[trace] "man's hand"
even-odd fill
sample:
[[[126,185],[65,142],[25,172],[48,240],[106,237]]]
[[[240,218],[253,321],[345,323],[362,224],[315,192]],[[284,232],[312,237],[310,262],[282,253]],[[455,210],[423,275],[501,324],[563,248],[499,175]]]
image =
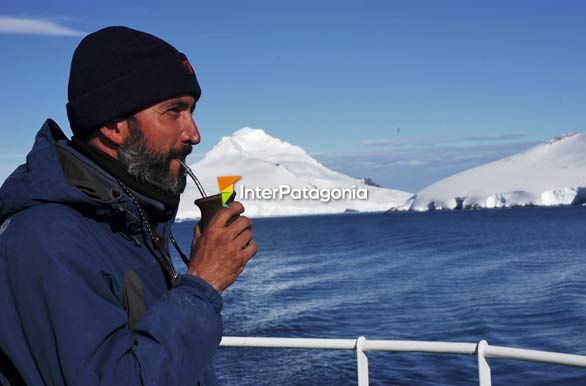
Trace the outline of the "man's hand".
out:
[[[187,273],[198,276],[206,281],[220,293],[226,288],[232,284],[243,270],[247,262],[257,251],[256,243],[252,238],[252,221],[246,217],[238,215],[244,212],[244,206],[239,202],[232,202],[229,208],[221,208],[207,225],[202,235],[198,224],[195,228],[190,257],[190,262]]]

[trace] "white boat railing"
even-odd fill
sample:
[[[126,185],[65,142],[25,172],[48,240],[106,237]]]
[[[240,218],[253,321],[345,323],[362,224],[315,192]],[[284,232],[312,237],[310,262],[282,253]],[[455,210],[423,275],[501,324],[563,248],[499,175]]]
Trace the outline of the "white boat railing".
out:
[[[369,382],[368,361],[367,352],[377,351],[396,352],[413,352],[447,354],[476,355],[478,363],[479,386],[491,386],[491,373],[488,358],[510,359],[586,368],[586,356],[524,349],[489,345],[486,340],[474,343],[388,340],[368,340],[362,336],[355,339],[331,339],[297,338],[251,337],[223,337],[220,347],[280,348],[355,350],[357,357],[357,377],[359,386],[367,386]]]

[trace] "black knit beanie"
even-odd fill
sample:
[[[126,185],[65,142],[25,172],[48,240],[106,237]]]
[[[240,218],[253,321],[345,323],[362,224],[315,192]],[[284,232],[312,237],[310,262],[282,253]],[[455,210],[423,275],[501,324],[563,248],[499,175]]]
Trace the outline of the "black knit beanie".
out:
[[[184,54],[179,52],[168,43],[152,35],[126,27],[115,26],[102,29],[86,36],[75,50],[72,60],[68,88],[67,112],[73,134],[82,137],[105,124],[118,118],[123,118],[164,100],[182,95],[193,95],[197,101],[202,93],[192,67]]]

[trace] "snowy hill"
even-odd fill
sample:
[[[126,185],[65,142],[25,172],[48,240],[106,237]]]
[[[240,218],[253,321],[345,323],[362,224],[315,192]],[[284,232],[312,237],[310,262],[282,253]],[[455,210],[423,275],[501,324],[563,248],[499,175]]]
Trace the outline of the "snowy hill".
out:
[[[433,209],[488,208],[534,205],[545,206],[580,204],[586,200],[586,133],[577,133],[559,137],[515,155],[468,170],[441,180],[425,188],[410,199],[399,209],[422,211]]]
[[[362,212],[381,211],[403,204],[412,194],[406,192],[370,186],[359,180],[328,169],[310,156],[301,148],[275,138],[260,129],[243,128],[222,139],[198,162],[190,166],[203,185],[208,195],[219,193],[216,177],[238,175],[242,177],[235,185],[237,199],[245,205],[247,215],[253,217],[338,213],[349,211],[358,211]],[[278,189],[280,185],[286,185],[293,189],[312,189],[315,194],[320,189],[346,189],[347,194],[344,199],[332,199],[328,202],[323,202],[319,199],[298,199],[292,194],[283,196],[282,199],[264,199],[260,197],[240,197],[241,189],[246,188]],[[189,178],[186,190],[182,196],[177,218],[182,219],[199,218],[199,209],[192,203],[200,196],[193,182]],[[368,190],[368,199],[364,200],[356,199],[358,190]],[[354,199],[350,199],[353,191]]]

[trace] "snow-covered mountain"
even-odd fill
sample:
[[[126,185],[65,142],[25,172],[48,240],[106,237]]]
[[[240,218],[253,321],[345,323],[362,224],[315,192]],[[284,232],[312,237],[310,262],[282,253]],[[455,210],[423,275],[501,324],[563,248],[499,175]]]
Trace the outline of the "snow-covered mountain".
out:
[[[568,205],[582,204],[586,199],[586,133],[577,133],[558,137],[546,143],[538,145],[518,154],[474,168],[462,172],[441,180],[423,189],[398,209],[422,211],[434,209],[491,208],[532,205],[545,206]]]
[[[371,186],[359,180],[328,169],[310,156],[301,148],[275,138],[260,129],[243,128],[222,139],[198,162],[190,166],[201,182],[208,195],[217,194],[219,190],[216,177],[237,175],[242,177],[235,185],[236,198],[245,205],[247,216],[254,217],[339,213],[350,211],[370,212],[381,211],[403,204],[412,194],[400,191]],[[318,199],[294,199],[293,193],[286,195],[281,199],[262,199],[262,197],[240,197],[241,189],[246,188],[278,189],[280,185],[287,185],[293,190],[312,189],[315,194],[320,189],[346,189],[345,199],[333,199],[326,203]],[[188,179],[188,185],[181,199],[177,219],[199,218],[200,214],[198,208],[192,203],[200,196],[193,182]],[[366,200],[356,199],[365,195],[357,192],[364,189],[368,191]],[[352,193],[355,199],[351,199]]]

